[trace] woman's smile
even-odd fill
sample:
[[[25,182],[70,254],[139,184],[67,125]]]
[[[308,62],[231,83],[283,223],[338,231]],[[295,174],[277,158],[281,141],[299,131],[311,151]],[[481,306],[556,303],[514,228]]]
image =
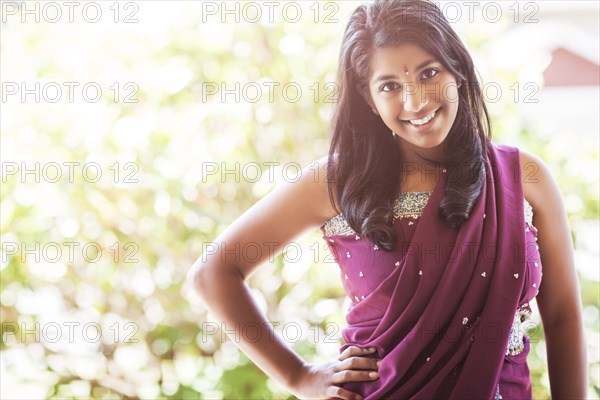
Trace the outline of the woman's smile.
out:
[[[418,118],[406,120],[401,120],[405,125],[419,132],[424,132],[430,130],[436,122],[440,113],[441,107],[437,108],[430,113],[421,118]]]

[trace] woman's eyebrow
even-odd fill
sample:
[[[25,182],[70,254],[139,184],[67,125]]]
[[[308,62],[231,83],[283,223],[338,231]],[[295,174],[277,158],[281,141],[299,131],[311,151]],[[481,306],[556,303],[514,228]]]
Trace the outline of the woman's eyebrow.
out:
[[[373,84],[375,84],[381,81],[383,81],[391,79],[398,79],[398,76],[393,74],[388,74],[384,75],[381,75],[376,78],[373,82]],[[432,63],[436,62],[437,61],[433,59],[429,59],[425,61],[416,66],[415,71],[419,70],[423,68]]]

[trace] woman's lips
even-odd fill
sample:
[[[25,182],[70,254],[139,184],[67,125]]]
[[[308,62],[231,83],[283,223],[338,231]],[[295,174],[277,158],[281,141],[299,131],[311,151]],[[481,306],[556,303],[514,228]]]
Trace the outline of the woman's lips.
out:
[[[438,116],[441,109],[441,107],[434,111],[434,116],[427,123],[420,125],[415,125],[413,124],[409,121],[402,120],[403,123],[420,132],[428,130],[435,122],[436,121]]]

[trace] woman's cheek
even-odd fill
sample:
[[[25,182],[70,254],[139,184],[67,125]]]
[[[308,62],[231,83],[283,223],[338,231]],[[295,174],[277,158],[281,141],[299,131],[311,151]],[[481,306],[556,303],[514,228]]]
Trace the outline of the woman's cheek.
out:
[[[454,81],[449,81],[445,83],[444,88],[443,94],[444,96],[444,100],[448,102],[458,102],[458,87],[456,82]]]

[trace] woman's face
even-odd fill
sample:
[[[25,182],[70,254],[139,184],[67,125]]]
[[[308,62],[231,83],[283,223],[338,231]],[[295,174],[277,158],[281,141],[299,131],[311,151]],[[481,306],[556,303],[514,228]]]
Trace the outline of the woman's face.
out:
[[[403,139],[402,143],[415,150],[424,149],[432,149],[442,143],[447,136],[456,118],[458,107],[458,90],[456,78],[438,61],[420,47],[413,44],[404,44],[399,46],[376,48],[371,61],[372,74],[368,83],[368,93],[362,92],[365,98],[381,117],[390,130]]]

